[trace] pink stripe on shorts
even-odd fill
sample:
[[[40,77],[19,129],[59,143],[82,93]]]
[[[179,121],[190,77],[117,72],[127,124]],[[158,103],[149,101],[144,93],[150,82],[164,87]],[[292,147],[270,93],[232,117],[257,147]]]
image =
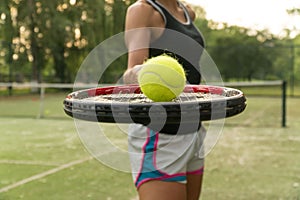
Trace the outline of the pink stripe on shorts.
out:
[[[186,178],[187,174],[202,174],[204,167],[204,160],[203,156],[200,156],[200,151],[205,135],[205,131],[202,127],[200,131],[192,134],[180,135],[169,135],[155,132],[144,126],[137,124],[131,124],[129,130],[128,143],[133,177],[137,188],[147,181],[156,180],[176,182],[186,183]]]

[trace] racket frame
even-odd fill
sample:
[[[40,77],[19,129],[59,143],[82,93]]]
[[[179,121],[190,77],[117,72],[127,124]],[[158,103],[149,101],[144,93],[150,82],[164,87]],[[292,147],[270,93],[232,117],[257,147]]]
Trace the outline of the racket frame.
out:
[[[94,97],[101,95],[105,95],[120,94],[121,100],[123,96],[142,93],[138,85],[121,85],[119,86],[100,87],[76,91],[69,94],[64,101],[64,110],[67,115],[79,119],[90,121],[113,123],[138,123],[146,125],[150,123],[151,121],[149,114],[150,109],[156,106],[162,108],[156,111],[151,110],[158,118],[165,115],[166,113],[167,119],[165,119],[167,124],[190,123],[213,120],[230,117],[243,112],[246,107],[246,99],[243,93],[239,90],[232,88],[218,86],[200,85],[187,85],[184,89],[183,93],[195,93],[219,95],[223,98],[215,99],[201,99],[201,101],[191,100],[192,101],[170,102],[145,102],[141,103],[137,102],[118,102],[112,99],[112,101],[99,102],[95,101],[84,101],[85,98]]]

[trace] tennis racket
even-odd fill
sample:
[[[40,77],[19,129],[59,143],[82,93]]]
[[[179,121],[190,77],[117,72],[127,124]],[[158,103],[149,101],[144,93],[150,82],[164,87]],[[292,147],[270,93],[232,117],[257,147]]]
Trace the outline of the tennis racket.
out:
[[[73,118],[90,121],[113,123],[135,123],[142,124],[156,131],[167,134],[190,133],[199,129],[201,125],[201,121],[215,120],[233,116],[243,112],[246,106],[246,99],[243,93],[239,90],[232,88],[216,86],[202,85],[186,85],[184,91],[176,98],[170,102],[154,102],[146,97],[141,91],[139,85],[122,85],[116,86],[102,87],[82,90],[70,93],[65,99],[63,103],[65,113]]]

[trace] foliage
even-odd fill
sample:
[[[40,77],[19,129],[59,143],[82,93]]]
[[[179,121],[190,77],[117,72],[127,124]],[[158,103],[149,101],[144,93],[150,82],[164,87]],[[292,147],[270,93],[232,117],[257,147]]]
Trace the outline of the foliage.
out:
[[[70,82],[74,80],[77,71],[81,63],[89,52],[102,41],[110,36],[123,30],[124,19],[126,8],[134,0],[118,1],[109,1],[99,0],[95,1],[79,0],[70,1],[64,0],[47,1],[45,0],[5,0],[0,2],[0,13],[1,17],[0,30],[2,30],[0,36],[1,41],[5,41],[2,45],[4,50],[0,59],[4,60],[3,68],[8,66],[12,70],[10,75],[13,76],[12,81],[17,81],[15,76],[19,73],[26,76],[18,81],[34,81],[41,82],[45,79],[51,82]],[[8,81],[4,77],[1,81]],[[4,72],[0,69],[0,74]],[[4,74],[9,75],[7,71]]]
[[[0,5],[0,81],[12,81],[23,82],[27,81],[48,82],[73,82],[81,64],[90,51],[107,38],[123,31],[126,8],[136,0],[97,0],[93,1],[83,0],[57,0],[53,1],[39,0],[1,0]],[[218,66],[225,80],[280,79],[291,79],[291,74],[295,75],[296,80],[300,80],[300,76],[295,73],[299,71],[299,47],[300,41],[299,36],[293,39],[288,37],[288,30],[285,38],[279,38],[271,34],[267,30],[255,31],[246,28],[217,23],[206,19],[205,9],[198,7],[194,7],[198,17],[195,22],[205,37],[208,51]],[[104,83],[110,83],[118,81],[126,67],[126,55],[119,58],[107,69],[99,82]],[[293,14],[300,14],[296,8],[287,12]],[[291,54],[292,43],[294,47],[294,55]]]
[[[230,26],[225,23],[217,23],[213,21],[205,19],[205,10],[198,9],[199,14],[196,14],[202,18],[198,18],[195,23],[200,29],[206,39],[207,46],[207,50],[217,65],[222,75],[224,80],[242,80],[265,79],[269,80],[276,79],[281,79],[290,80],[291,73],[296,76],[296,80],[300,80],[297,76],[298,57],[298,54],[300,50],[300,41],[299,36],[293,39],[289,38],[290,30],[286,30],[286,36],[282,38],[271,34],[268,30],[259,31],[237,26]],[[294,68],[296,68],[293,73],[291,70],[291,63],[294,58]],[[293,58],[291,48],[295,48],[294,56]]]

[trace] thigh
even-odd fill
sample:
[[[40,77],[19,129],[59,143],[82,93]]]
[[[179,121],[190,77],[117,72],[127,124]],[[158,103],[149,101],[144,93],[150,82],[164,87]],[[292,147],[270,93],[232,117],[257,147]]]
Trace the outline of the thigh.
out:
[[[187,200],[198,200],[200,196],[201,192],[203,176],[203,174],[188,174],[187,177],[186,191],[187,195]]]
[[[203,143],[206,133],[205,129],[202,126],[199,132],[198,137],[194,147],[194,151],[196,152],[192,158],[189,162],[187,168],[187,189],[186,187],[187,193],[187,200],[198,200],[200,197],[202,185],[203,178],[204,164]]]
[[[186,184],[175,182],[154,181],[150,181],[141,185],[138,190],[140,200],[187,200],[186,197]]]

